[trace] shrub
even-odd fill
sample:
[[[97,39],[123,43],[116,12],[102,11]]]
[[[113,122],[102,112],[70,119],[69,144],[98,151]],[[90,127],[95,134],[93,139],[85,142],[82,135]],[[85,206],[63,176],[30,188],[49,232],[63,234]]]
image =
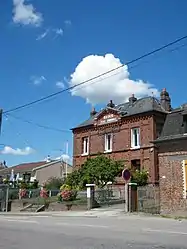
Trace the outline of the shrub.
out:
[[[63,190],[61,193],[62,200],[65,201],[71,201],[75,200],[77,195],[77,191],[71,190]]]
[[[40,197],[43,198],[48,198],[48,191],[46,189],[42,189],[40,192]]]
[[[137,183],[138,186],[143,186],[147,185],[148,182],[149,172],[148,172],[145,170],[139,171],[137,170],[131,173],[132,176],[131,177],[131,182],[136,183]]]
[[[52,177],[48,179],[45,183],[45,188],[48,190],[53,190],[51,189],[57,190],[55,189],[60,189],[60,187],[64,184],[64,180],[61,178]]]

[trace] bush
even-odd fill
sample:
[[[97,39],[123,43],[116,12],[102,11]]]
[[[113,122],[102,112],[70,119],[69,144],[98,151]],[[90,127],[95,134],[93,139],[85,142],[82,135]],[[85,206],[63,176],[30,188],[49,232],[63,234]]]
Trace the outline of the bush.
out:
[[[64,179],[60,178],[52,177],[48,179],[44,186],[47,190],[52,190],[52,189],[56,190],[61,188],[60,187],[64,184]]]
[[[149,173],[145,170],[139,171],[137,170],[131,173],[131,182],[133,183],[137,183],[138,186],[143,186],[147,185],[148,181]]]

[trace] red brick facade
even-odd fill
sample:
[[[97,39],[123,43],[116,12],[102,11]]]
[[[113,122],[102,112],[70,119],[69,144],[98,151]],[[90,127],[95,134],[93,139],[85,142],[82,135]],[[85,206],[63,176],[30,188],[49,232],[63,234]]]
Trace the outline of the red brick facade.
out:
[[[113,159],[118,160],[124,160],[124,166],[131,166],[131,160],[140,160],[141,169],[142,167],[149,171],[150,175],[150,182],[154,183],[158,181],[158,158],[157,149],[151,141],[156,139],[159,127],[158,120],[163,120],[163,116],[160,116],[153,113],[149,113],[141,115],[137,115],[132,117],[119,118],[117,122],[115,122],[108,124],[102,124],[102,121],[104,113],[99,116],[95,122],[95,125],[86,127],[76,128],[73,131],[74,135],[73,148],[73,167],[80,167],[88,158],[96,156],[100,153],[105,154]],[[140,128],[140,148],[135,149],[131,149],[131,129],[136,127]],[[104,153],[105,147],[105,134],[109,133],[113,133],[112,145],[112,152],[108,153]],[[82,155],[83,151],[83,147],[82,143],[84,137],[89,137],[89,153],[86,157]]]
[[[158,156],[159,160],[159,173],[160,195],[160,210],[162,214],[169,214],[173,213],[180,216],[187,213],[187,204],[186,193],[185,188],[186,182],[184,182],[184,174],[187,172],[184,172],[184,160],[187,160],[187,140],[174,140],[176,141],[171,141],[164,144],[159,144],[159,152]]]

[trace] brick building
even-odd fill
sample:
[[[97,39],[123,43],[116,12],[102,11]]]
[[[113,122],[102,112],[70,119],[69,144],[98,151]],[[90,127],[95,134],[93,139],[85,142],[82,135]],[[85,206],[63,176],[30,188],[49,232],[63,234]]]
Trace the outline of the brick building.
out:
[[[163,129],[159,138],[155,141],[155,145],[158,151],[159,167],[159,173],[160,195],[160,203],[161,213],[174,213],[179,216],[187,213],[187,149],[187,103],[178,108],[174,109],[169,113],[167,115]]]
[[[72,129],[74,142],[73,153],[73,167],[80,167],[89,158],[95,157],[100,153],[104,154],[114,159],[124,160],[124,166],[130,166],[138,169],[143,168],[147,169],[150,174],[150,182],[154,183],[159,180],[158,161],[158,150],[156,145],[152,141],[156,140],[160,135],[168,112],[171,110],[171,101],[168,92],[164,89],[163,89],[160,96],[160,101],[154,97],[147,97],[138,99],[133,95],[130,97],[128,102],[122,104],[116,105],[111,100],[104,109],[98,112],[94,109],[91,111],[89,119]]]

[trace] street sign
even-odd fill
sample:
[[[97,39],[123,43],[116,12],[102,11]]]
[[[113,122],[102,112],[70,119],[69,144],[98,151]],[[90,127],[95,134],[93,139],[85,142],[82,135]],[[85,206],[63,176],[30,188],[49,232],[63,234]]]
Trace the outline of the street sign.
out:
[[[129,170],[128,169],[124,169],[122,173],[122,176],[125,181],[129,181],[131,177],[131,174]]]

